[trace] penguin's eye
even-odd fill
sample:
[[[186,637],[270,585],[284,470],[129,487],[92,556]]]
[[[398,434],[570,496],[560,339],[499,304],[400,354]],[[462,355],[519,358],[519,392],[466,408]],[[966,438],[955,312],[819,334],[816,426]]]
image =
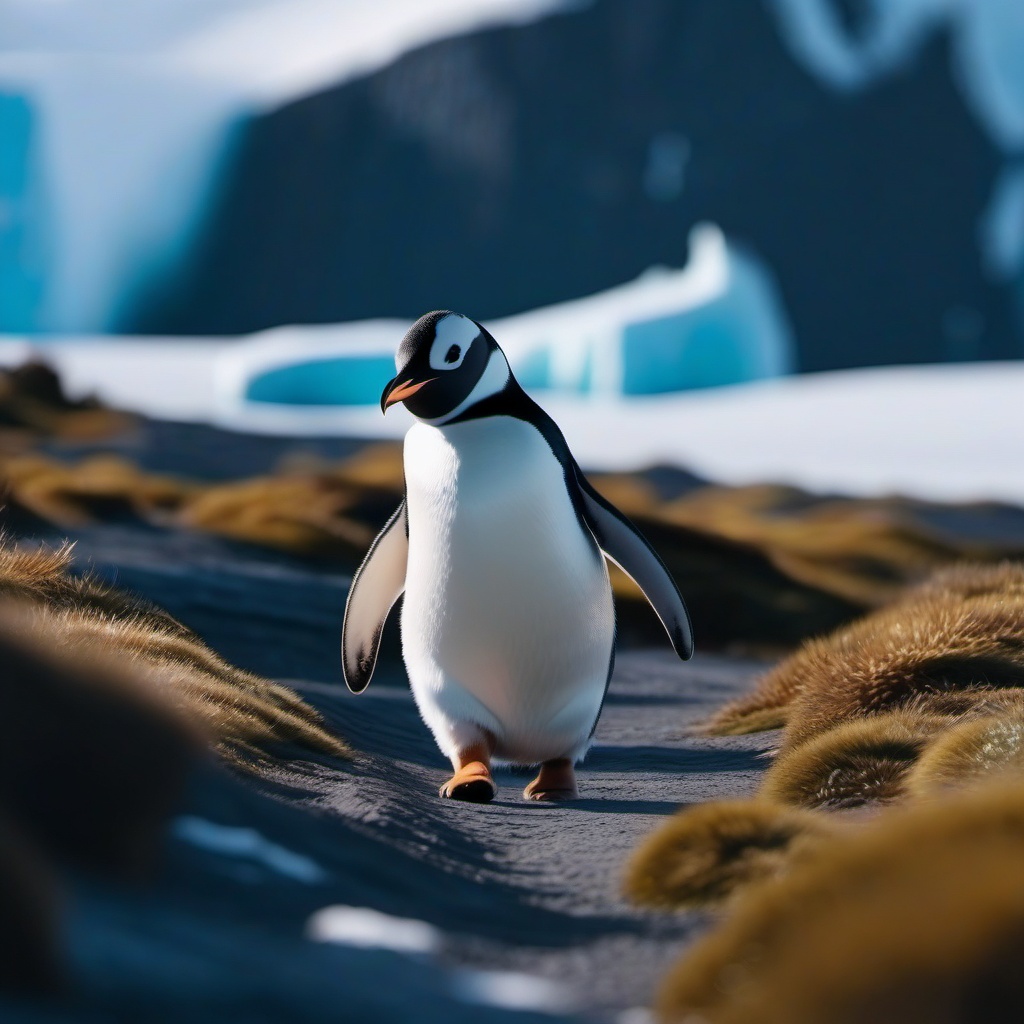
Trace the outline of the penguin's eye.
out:
[[[462,351],[458,345],[451,345],[445,356],[445,363],[448,364],[456,363],[458,361]]]

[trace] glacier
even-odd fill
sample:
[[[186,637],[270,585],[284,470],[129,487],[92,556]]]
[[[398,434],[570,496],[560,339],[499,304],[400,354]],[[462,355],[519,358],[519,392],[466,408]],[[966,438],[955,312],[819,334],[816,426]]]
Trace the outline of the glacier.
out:
[[[40,186],[37,164],[38,126],[33,108],[23,97],[0,90],[0,326],[8,330],[25,331],[32,329],[34,312],[39,304],[44,286],[46,250],[37,228],[45,216],[45,190]]]
[[[95,332],[116,330],[140,286],[171,277],[186,253],[245,119],[321,87],[373,70],[420,43],[487,25],[528,21],[560,7],[562,0],[302,0],[61,0],[0,0],[0,305],[0,331]],[[29,269],[22,272],[16,250],[33,254]],[[16,169],[31,166],[31,179]]]

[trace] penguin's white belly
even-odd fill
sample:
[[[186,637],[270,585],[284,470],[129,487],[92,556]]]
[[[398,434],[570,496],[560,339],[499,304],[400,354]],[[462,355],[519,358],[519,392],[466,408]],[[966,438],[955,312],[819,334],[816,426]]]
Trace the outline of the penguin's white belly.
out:
[[[417,424],[406,435],[405,459],[409,528],[409,553],[402,621],[403,651],[416,702],[444,752],[450,756],[481,726],[496,739],[495,755],[514,762],[533,763],[561,756],[583,756],[603,699],[614,634],[612,597],[604,560],[575,514],[560,464],[538,431],[527,423],[507,417],[491,417],[440,428]]]

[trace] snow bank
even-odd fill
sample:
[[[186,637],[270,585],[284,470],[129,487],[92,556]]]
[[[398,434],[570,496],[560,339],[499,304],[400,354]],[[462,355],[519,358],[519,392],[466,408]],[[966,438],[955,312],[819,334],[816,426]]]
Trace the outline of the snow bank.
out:
[[[803,375],[677,394],[633,398],[536,392],[536,397],[561,426],[579,460],[591,469],[631,469],[658,462],[677,464],[724,483],[788,482],[814,490],[866,495],[896,492],[938,500],[998,499],[1024,506],[1024,438],[1019,409],[1024,389],[1024,362],[879,368]],[[217,370],[237,343],[228,340],[82,339],[34,346],[24,340],[0,341],[0,365],[11,365],[34,351],[59,369],[73,395],[95,392],[114,405],[165,418],[217,423],[226,428],[300,436],[331,435],[399,439],[412,421],[403,408],[392,408],[384,418],[376,407],[294,408],[250,405],[225,413],[217,389]],[[392,351],[405,327],[396,323],[390,336]]]

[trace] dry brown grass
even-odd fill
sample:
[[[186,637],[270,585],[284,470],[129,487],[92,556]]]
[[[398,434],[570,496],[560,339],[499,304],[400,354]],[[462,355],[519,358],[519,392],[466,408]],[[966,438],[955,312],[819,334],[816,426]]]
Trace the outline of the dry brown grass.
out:
[[[130,416],[101,406],[94,398],[72,400],[67,397],[55,372],[42,362],[30,361],[18,367],[0,370],[0,450],[13,451],[21,450],[40,437],[49,437],[71,442],[89,442],[123,432],[135,422]]]
[[[366,552],[376,533],[371,527],[343,515],[357,499],[350,487],[324,476],[286,476],[277,478],[260,478],[221,485],[207,490],[181,506],[176,517],[177,524],[236,539],[303,554],[330,552],[357,560]]]
[[[897,499],[818,499],[795,488],[773,485],[758,485],[743,487],[707,487],[667,505],[659,512],[669,522],[712,531],[739,542],[753,544],[769,553],[772,561],[794,578],[866,607],[876,606],[897,596],[901,590],[939,565],[988,549],[982,544],[969,544],[943,536],[913,515],[913,504]]]
[[[145,673],[113,651],[72,645],[48,622],[46,610],[8,603],[0,607],[0,652],[5,670],[0,681],[0,714],[4,723],[4,742],[0,747],[0,811],[14,819],[42,846],[61,857],[92,867],[128,870],[147,858],[158,831],[179,797],[188,770],[204,748],[210,733],[181,707],[156,675]]]
[[[652,542],[679,583],[691,611],[699,644],[705,647],[732,646],[750,653],[781,653],[809,636],[821,635],[890,600],[940,566],[965,558],[986,561],[1024,554],[1024,545],[984,543],[966,531],[958,536],[935,529],[929,505],[896,499],[870,501],[819,498],[796,489],[769,485],[735,488],[705,486],[668,501],[661,498],[652,480],[642,473],[595,476],[596,486],[629,515]],[[267,476],[211,484],[156,476],[115,457],[92,457],[72,466],[37,454],[10,455],[0,467],[9,502],[57,524],[70,526],[109,516],[131,514],[160,525],[179,525],[306,556],[334,557],[354,567],[399,500],[403,485],[401,445],[370,445],[348,459],[332,463],[297,451]],[[620,633],[632,641],[660,640],[661,628],[634,584],[615,570],[612,581],[620,604]],[[718,723],[723,732],[780,725],[784,700],[758,704]],[[985,507],[959,509],[964,522],[985,518]]]
[[[4,737],[0,749],[0,923],[5,941],[0,966],[0,989],[31,992],[52,991],[65,980],[59,922],[62,904],[57,863],[118,875],[136,876],[149,865],[159,847],[167,820],[176,811],[195,763],[204,754],[208,734],[177,707],[156,678],[106,651],[87,651],[54,643],[54,630],[37,616],[41,607],[10,599],[0,604],[0,715]]]
[[[195,486],[183,481],[141,471],[129,461],[117,456],[100,455],[89,457],[74,465],[65,464],[49,457],[35,454],[26,454],[5,459],[1,470],[6,500],[17,504],[43,519],[64,526],[76,526],[111,514],[128,512],[147,519],[164,520],[194,492]]]
[[[911,707],[884,714],[844,722],[780,753],[763,779],[760,795],[767,800],[813,808],[855,807],[874,802],[893,800],[903,795],[905,780],[926,747],[940,733],[950,728],[953,719]]]
[[[906,778],[906,792],[913,797],[941,796],[947,790],[966,786],[994,777],[1013,774],[1024,775],[1024,702],[1015,707],[1005,709],[1001,713],[961,722],[930,744]]]
[[[8,611],[9,628],[16,628],[32,642],[42,643],[54,653],[82,661],[115,659],[120,674],[126,673],[142,691],[160,691],[186,718],[201,725],[223,756],[244,767],[258,767],[277,748],[293,742],[330,756],[349,756],[349,747],[326,727],[318,713],[290,689],[237,668],[212,651],[199,637],[164,611],[92,580],[69,575],[70,551],[30,550],[1,546],[0,551],[0,595],[21,601],[20,607]]]
[[[938,574],[922,585],[907,592],[901,600],[823,638],[811,640],[761,678],[753,694],[727,705],[709,722],[708,731],[717,734],[751,731],[766,724],[787,723],[786,744],[792,747],[840,721],[876,713],[952,691],[985,687],[1015,687],[1024,685],[1024,566],[1016,562],[991,566],[960,566]]]
[[[758,800],[732,800],[700,805],[680,811],[653,833],[633,853],[626,868],[623,886],[625,895],[639,905],[668,910],[712,906],[725,902],[745,886],[779,875],[801,861],[824,840],[833,837],[840,826],[824,815]]]
[[[663,1022],[703,1021],[712,1024],[975,1024],[1024,1018],[1024,823],[1024,788],[1018,785],[960,794],[943,803],[892,811],[839,842],[824,843],[800,869],[749,890],[724,922],[705,937],[668,976],[657,999],[657,1018]]]

